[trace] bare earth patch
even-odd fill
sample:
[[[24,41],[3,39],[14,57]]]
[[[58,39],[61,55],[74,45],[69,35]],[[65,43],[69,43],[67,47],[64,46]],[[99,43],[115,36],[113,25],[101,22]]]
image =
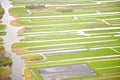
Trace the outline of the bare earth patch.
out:
[[[12,51],[18,54],[24,54],[26,51],[26,49],[24,48],[13,48]]]
[[[12,12],[10,8],[9,11],[10,15],[16,18],[18,17],[18,15]]]
[[[58,67],[44,68],[42,68],[38,70],[41,75],[43,76],[44,80],[59,80],[57,79],[61,80],[59,79],[73,78],[77,77],[90,76],[96,75],[95,72],[94,72],[85,64],[79,64],[75,65],[63,66]]]
[[[22,30],[21,28],[18,32],[17,31],[18,35],[24,33],[25,31],[23,27]]]
[[[19,22],[17,21],[19,20],[13,20],[12,22],[11,20],[11,25],[16,26],[20,26]]]

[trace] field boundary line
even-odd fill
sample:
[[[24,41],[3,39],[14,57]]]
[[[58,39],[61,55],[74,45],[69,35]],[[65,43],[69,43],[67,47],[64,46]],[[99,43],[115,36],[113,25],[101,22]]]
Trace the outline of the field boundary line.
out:
[[[109,66],[111,67],[107,67],[97,68],[95,68],[99,70],[104,69],[115,68],[120,68],[120,66]]]
[[[115,49],[111,48],[110,49],[117,53],[120,53],[120,52]]]
[[[93,15],[99,15],[112,14],[119,14],[120,12],[105,12],[107,13],[102,13],[96,14],[98,13],[88,14],[80,14],[68,15],[62,15],[56,16],[58,15],[54,16],[40,16],[28,17],[19,17],[20,19],[23,18],[23,19],[26,18],[45,18],[58,17],[68,17],[73,16],[71,17],[75,16],[79,16],[77,17],[82,16],[93,16],[91,15],[95,16]]]

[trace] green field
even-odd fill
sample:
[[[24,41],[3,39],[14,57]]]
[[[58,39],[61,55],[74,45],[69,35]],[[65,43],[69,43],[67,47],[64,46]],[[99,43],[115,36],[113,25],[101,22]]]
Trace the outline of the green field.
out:
[[[39,67],[40,68],[70,65],[77,64],[86,64],[97,74],[94,76],[85,76],[74,78],[76,77],[64,79],[62,80],[119,80],[120,78],[120,64],[119,66],[120,60],[120,27],[120,12],[119,7],[120,1],[98,0],[73,0],[69,1],[67,0],[61,1],[51,0],[53,1],[48,0],[46,1],[42,0],[26,1],[11,0],[15,7],[11,8],[10,11],[17,19],[16,23],[20,23],[18,24],[25,27],[24,28],[20,33],[19,36],[23,36],[26,37],[19,42],[20,43],[16,43],[12,46],[14,52],[19,53],[17,49],[21,51],[21,53],[25,60],[28,68],[35,74],[34,76],[39,80],[44,80],[42,75],[38,72]],[[32,5],[32,6],[29,10],[26,6],[25,8],[26,5]],[[42,4],[43,8],[39,7],[38,9],[38,4]],[[44,4],[48,4],[46,8]],[[36,54],[40,56],[32,56]],[[76,5],[69,5],[71,4],[78,4]],[[36,3],[33,6],[32,3]],[[32,55],[30,56],[25,56],[27,55]]]

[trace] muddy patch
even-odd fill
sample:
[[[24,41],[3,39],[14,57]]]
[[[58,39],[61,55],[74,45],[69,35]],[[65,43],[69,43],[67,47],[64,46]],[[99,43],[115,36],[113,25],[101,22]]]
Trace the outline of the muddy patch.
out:
[[[14,48],[11,50],[17,54],[24,54],[27,50],[24,48]]]
[[[17,19],[16,20],[12,20],[10,23],[12,24],[10,25],[16,26],[20,26],[20,25]]]

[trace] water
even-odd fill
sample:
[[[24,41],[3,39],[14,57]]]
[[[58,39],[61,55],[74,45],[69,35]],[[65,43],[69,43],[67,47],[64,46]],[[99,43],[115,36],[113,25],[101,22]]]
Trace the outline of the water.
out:
[[[15,27],[17,26],[12,26],[10,23],[11,21],[15,19],[15,17],[14,19],[11,15],[10,17],[9,11],[8,13],[9,8],[13,7],[10,3],[10,1],[8,0],[0,0],[1,4],[5,11],[5,15],[4,13],[2,20],[2,23],[6,25],[6,30],[4,30],[8,33],[6,35],[2,37],[4,41],[4,45],[5,49],[11,56],[13,63],[11,67],[12,72],[11,76],[12,80],[23,80],[22,71],[22,70],[25,66],[24,60],[22,59],[21,59],[20,55],[16,55],[16,53],[12,52],[12,47],[11,49],[12,45],[16,42],[19,42],[22,37],[21,37],[17,35],[18,29],[19,31],[22,27],[19,26]]]

